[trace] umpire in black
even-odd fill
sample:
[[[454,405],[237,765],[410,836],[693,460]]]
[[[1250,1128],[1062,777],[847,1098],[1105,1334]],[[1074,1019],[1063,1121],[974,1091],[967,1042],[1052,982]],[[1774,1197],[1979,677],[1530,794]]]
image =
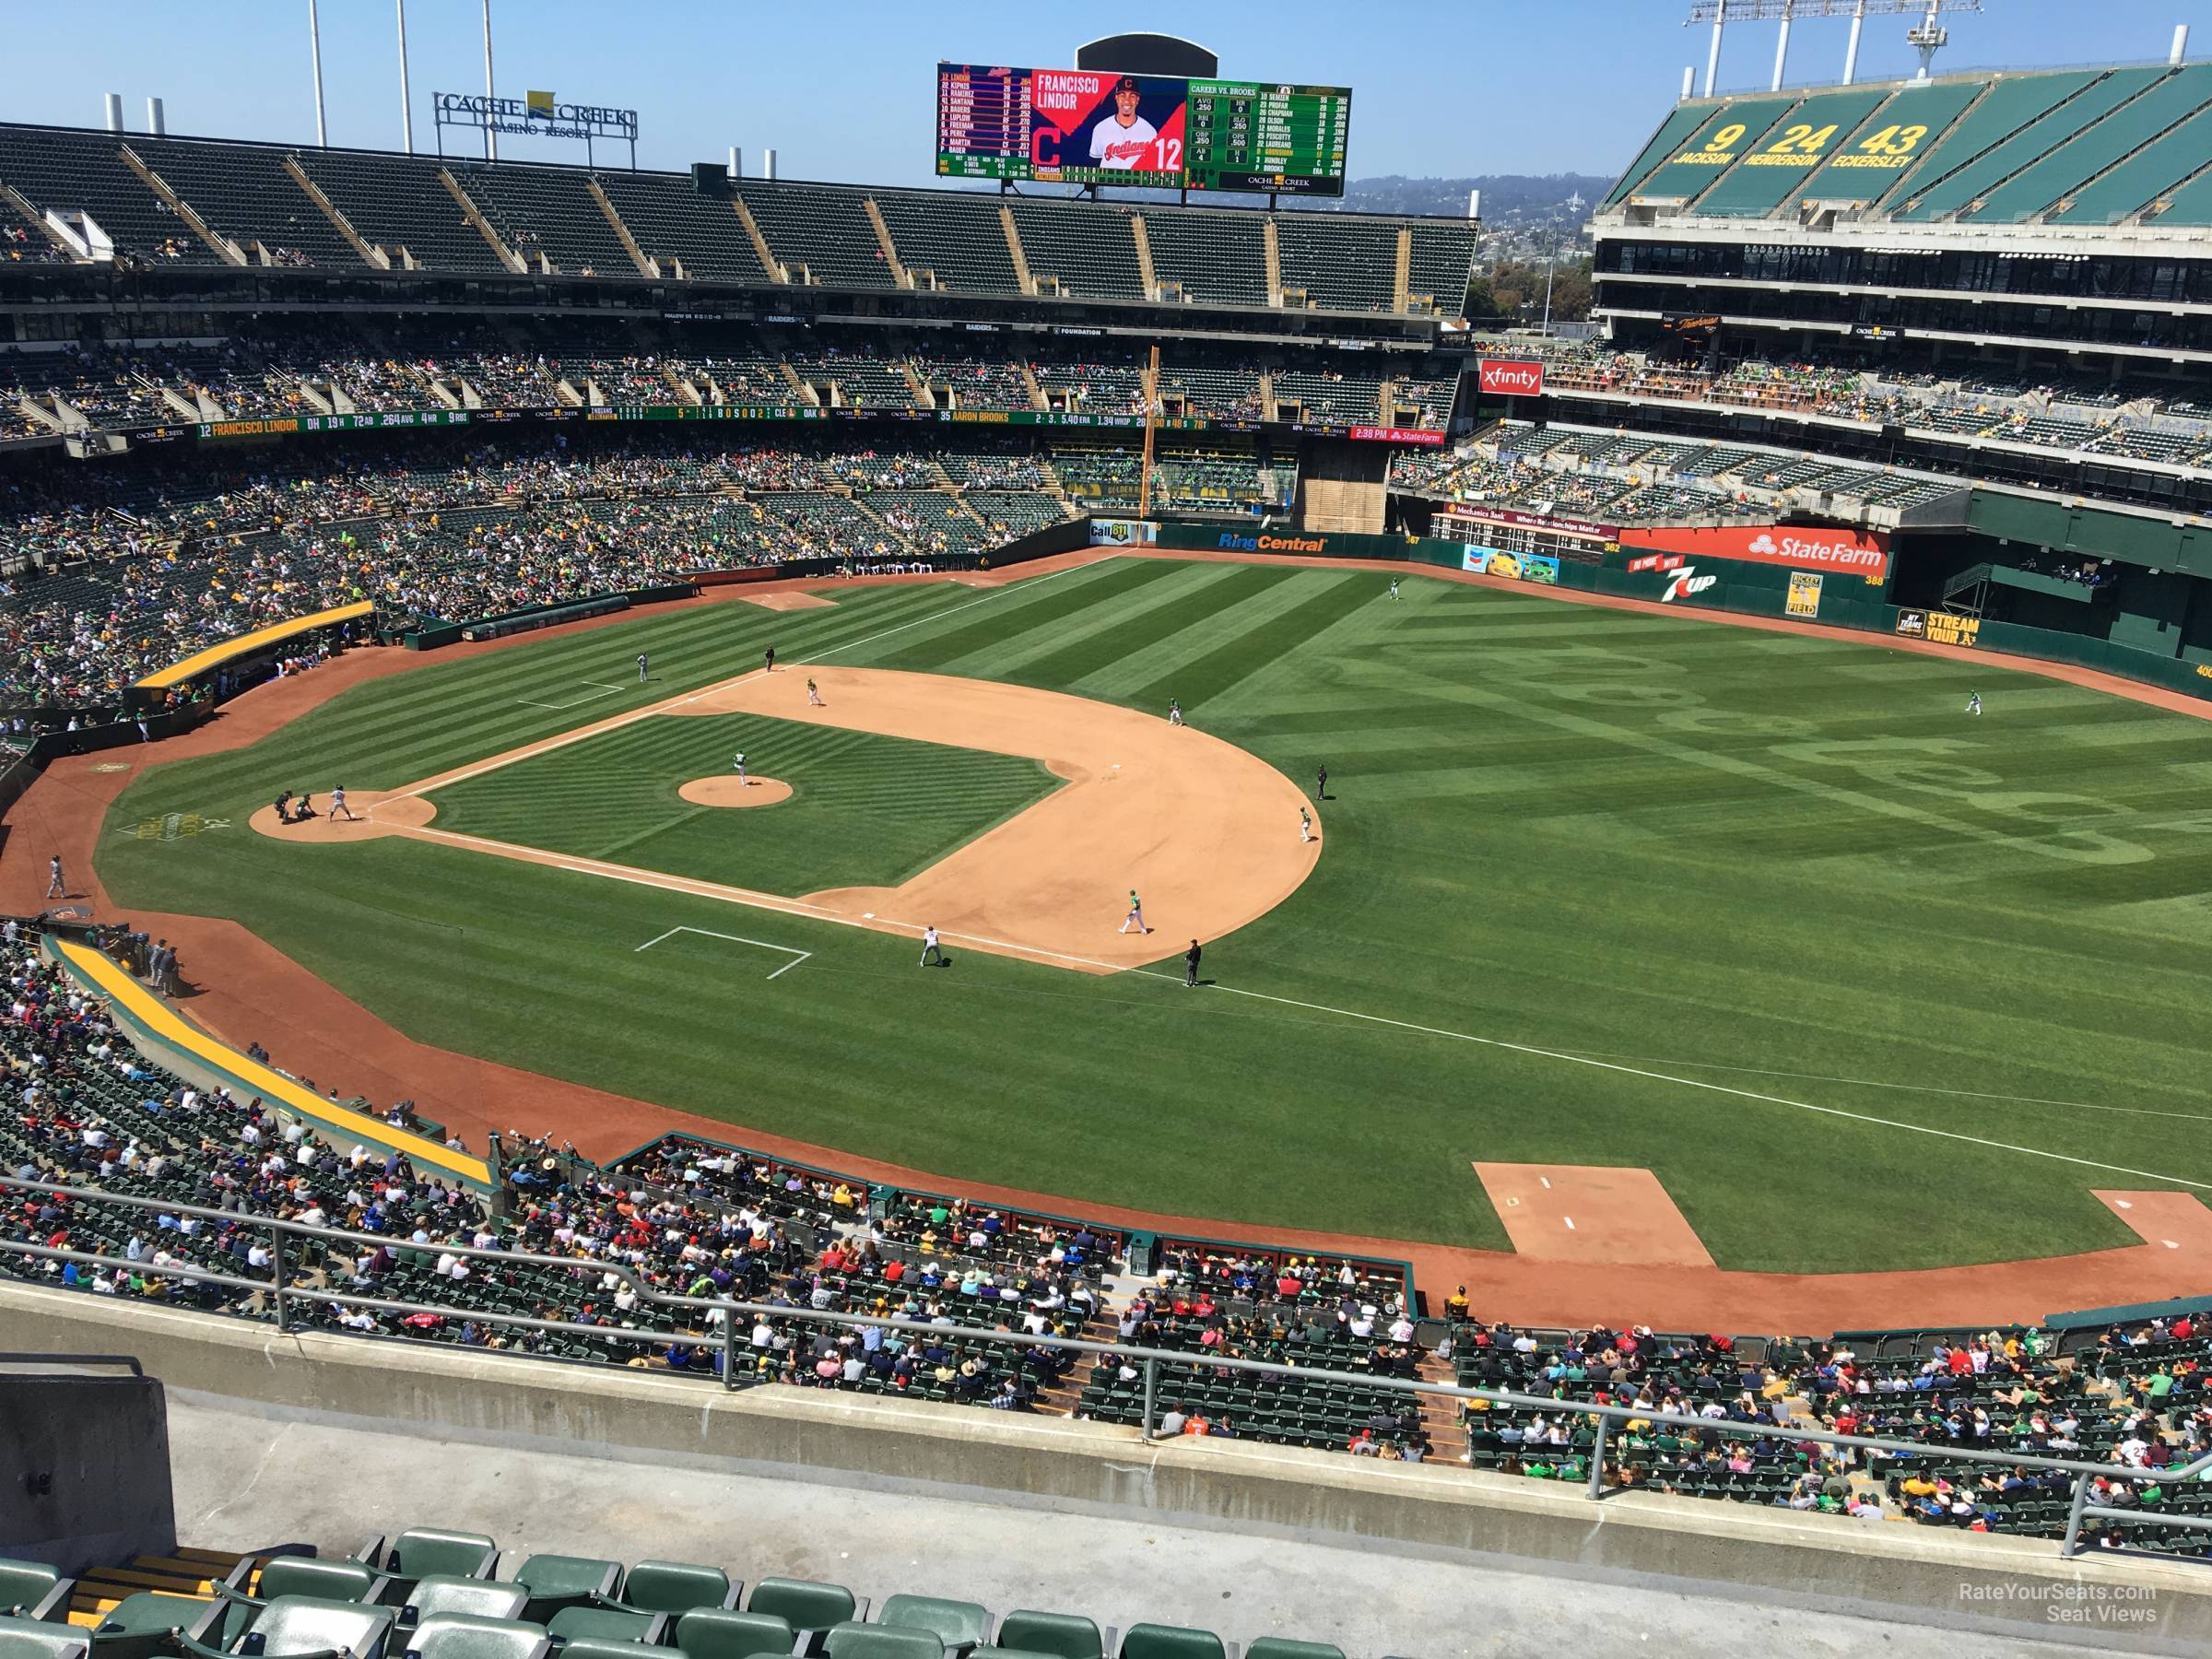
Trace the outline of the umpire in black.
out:
[[[1194,937],[1185,954],[1186,974],[1185,982],[1186,988],[1194,988],[1197,984],[1202,951],[1198,941]]]

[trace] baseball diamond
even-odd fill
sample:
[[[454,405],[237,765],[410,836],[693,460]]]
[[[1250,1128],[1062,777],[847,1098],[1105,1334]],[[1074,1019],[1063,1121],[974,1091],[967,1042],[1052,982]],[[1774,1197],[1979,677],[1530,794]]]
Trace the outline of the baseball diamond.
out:
[[[110,834],[100,869],[121,902],[141,909],[230,916],[419,1040],[808,1144],[867,1149],[916,1168],[1120,1206],[1496,1250],[1508,1241],[1472,1163],[1587,1163],[1649,1169],[1723,1269],[1916,1269],[2125,1245],[2136,1235],[2095,1194],[2134,1187],[2212,1191],[2212,1160],[2179,1128],[2199,1112],[2193,1056],[2204,1029],[2195,818],[2181,782],[2212,761],[2212,734],[2198,722],[2048,679],[1831,639],[1746,630],[1410,575],[1394,606],[1366,571],[1219,560],[1090,557],[974,591],[948,582],[840,592],[838,605],[768,616],[751,606],[702,606],[528,643],[495,655],[432,663],[350,691],[245,747],[135,778],[110,810],[118,830],[169,812],[246,818],[269,777],[314,776],[341,766],[383,816],[395,794],[418,823],[382,840],[324,825],[182,841]],[[1252,762],[1279,803],[1204,816],[1230,782],[1206,759],[1187,795],[1100,820],[1080,794],[1146,786],[1053,710]],[[771,907],[780,941],[816,954],[771,987],[698,959],[676,968],[639,942],[671,926],[728,927],[732,902]],[[735,739],[752,746],[794,790],[776,811],[733,819],[676,798]],[[648,653],[654,682],[588,705],[590,724],[532,695]],[[1037,740],[1017,741],[934,712],[947,696],[1043,702]],[[1184,938],[1206,936],[1211,995],[1187,1002],[1171,990]],[[1301,841],[1292,778],[1330,771],[1324,834]],[[907,974],[909,943],[937,924],[961,971]],[[798,673],[734,675],[768,630]],[[741,1076],[709,1060],[706,1032],[742,1023]],[[994,894],[1017,878],[1051,924],[1012,920]],[[1135,885],[1155,935],[1119,935],[1124,888]],[[1957,719],[1970,676],[1987,690],[1993,718],[1963,729]],[[1284,871],[1263,899],[1208,910],[1218,897]],[[2098,992],[2099,963],[2125,959],[2124,998]],[[1075,816],[1041,840],[1022,826],[1065,801]],[[1002,837],[1026,847],[1018,873],[994,856]],[[903,1102],[917,1086],[946,1109],[916,1113]],[[1173,698],[1189,712],[1177,731],[1159,716]]]

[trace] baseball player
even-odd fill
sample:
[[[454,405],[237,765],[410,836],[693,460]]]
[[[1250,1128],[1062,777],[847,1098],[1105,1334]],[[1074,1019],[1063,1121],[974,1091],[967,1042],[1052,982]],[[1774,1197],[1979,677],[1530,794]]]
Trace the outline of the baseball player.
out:
[[[341,814],[349,821],[358,821],[357,815],[352,813],[347,804],[345,786],[336,784],[331,793],[331,802],[326,821],[335,821]]]
[[[1315,838],[1312,832],[1312,825],[1309,810],[1301,805],[1300,812],[1301,842],[1312,842]]]
[[[1094,164],[1105,170],[1130,171],[1137,169],[1147,148],[1159,137],[1156,127],[1138,114],[1139,88],[1135,77],[1124,75],[1113,88],[1114,113],[1110,120],[1100,122],[1091,133],[1088,154]]]
[[[648,679],[649,661],[647,653],[641,652],[637,658],[637,664],[640,684],[646,683]]]
[[[50,858],[50,882],[45,895],[48,899],[67,897],[64,880],[62,860],[57,853]]]
[[[772,672],[774,666],[776,653],[775,648],[771,643],[766,649],[764,654],[764,672]]]
[[[1181,726],[1184,724],[1182,712],[1180,708],[1179,700],[1171,699],[1167,722],[1172,726]]]
[[[1399,580],[1394,576],[1389,582],[1389,597],[1394,602],[1399,600]]]
[[[1133,926],[1142,935],[1150,931],[1145,924],[1142,914],[1141,899],[1134,888],[1129,893],[1129,909],[1120,931],[1125,935]]]
[[[825,706],[820,697],[815,681],[809,677],[806,683],[808,702],[810,706],[820,707]]]
[[[927,925],[923,933],[924,947],[918,966],[929,966],[934,962],[942,966],[944,959],[939,942],[939,935],[934,925]]]
[[[1186,974],[1184,984],[1186,988],[1195,988],[1198,982],[1198,974],[1202,953],[1199,942],[1194,937],[1185,954]]]
[[[1970,715],[1979,716],[1983,712],[1981,700],[1978,689],[1970,690],[1970,700],[1966,711]]]
[[[734,767],[741,787],[750,787],[746,771],[746,755],[744,751],[736,751],[734,757]]]

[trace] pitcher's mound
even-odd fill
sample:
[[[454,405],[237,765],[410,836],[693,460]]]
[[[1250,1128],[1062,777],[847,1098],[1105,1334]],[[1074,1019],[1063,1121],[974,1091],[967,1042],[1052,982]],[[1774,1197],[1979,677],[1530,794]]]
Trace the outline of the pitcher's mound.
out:
[[[697,805],[720,807],[753,807],[771,806],[788,799],[794,793],[791,785],[782,781],[750,775],[743,787],[735,773],[695,778],[680,785],[678,793],[683,799]]]

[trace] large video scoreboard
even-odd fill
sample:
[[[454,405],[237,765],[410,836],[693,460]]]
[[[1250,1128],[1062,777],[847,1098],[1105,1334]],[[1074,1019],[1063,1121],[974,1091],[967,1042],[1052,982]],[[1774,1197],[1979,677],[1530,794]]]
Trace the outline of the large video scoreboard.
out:
[[[1328,195],[1343,194],[1351,90],[1095,72],[938,64],[937,173],[944,177]]]

